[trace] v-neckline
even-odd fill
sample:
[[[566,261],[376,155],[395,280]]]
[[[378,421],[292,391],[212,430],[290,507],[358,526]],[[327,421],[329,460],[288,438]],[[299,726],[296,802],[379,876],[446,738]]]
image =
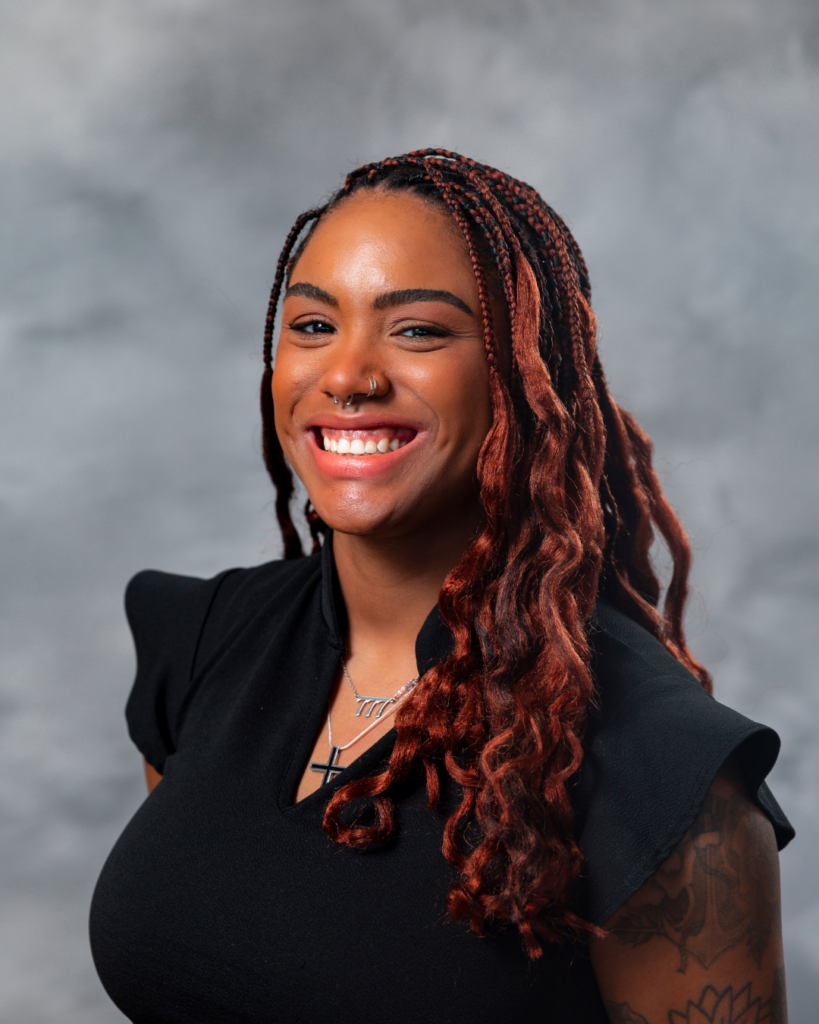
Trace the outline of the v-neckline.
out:
[[[305,805],[310,809],[320,800],[327,801],[339,787],[365,774],[386,758],[396,738],[395,727],[391,728],[365,749],[329,781],[298,801],[294,799],[310,758],[325,716],[335,680],[339,657],[344,647],[336,605],[341,598],[337,582],[332,551],[332,530],[328,532],[321,549],[321,568],[319,580],[321,613],[327,632],[327,646],[323,658],[322,671],[318,673],[307,698],[312,706],[305,718],[291,758],[282,777],[278,798],[278,806],[282,813],[294,812]],[[452,633],[443,621],[439,608],[434,605],[420,630],[415,645],[417,671],[419,678],[450,654],[453,643]]]
[[[342,771],[300,800],[287,802],[289,792],[297,793],[299,783],[308,767],[308,763],[315,741],[315,735],[305,744],[300,743],[298,756],[293,759],[283,782],[280,804],[283,813],[292,812],[306,805],[310,806],[322,800],[326,803],[337,789],[363,775],[380,761],[386,758],[396,738],[394,726],[352,760],[349,765],[342,766]]]

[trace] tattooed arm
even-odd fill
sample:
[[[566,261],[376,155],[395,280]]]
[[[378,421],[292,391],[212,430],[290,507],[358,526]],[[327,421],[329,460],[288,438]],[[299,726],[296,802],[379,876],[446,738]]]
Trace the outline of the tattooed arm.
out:
[[[592,963],[612,1024],[787,1024],[780,917],[778,856],[772,826],[748,797],[741,776],[729,760],[712,785],[695,823],[660,869],[606,924],[607,938],[592,940],[590,948]]]

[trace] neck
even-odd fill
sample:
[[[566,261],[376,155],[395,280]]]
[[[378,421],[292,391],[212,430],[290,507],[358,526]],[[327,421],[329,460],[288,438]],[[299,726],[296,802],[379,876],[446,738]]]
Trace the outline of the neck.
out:
[[[467,515],[458,521],[398,537],[384,538],[333,533],[333,551],[337,574],[348,617],[348,645],[351,655],[361,650],[413,650],[417,634],[436,602],[445,577],[460,560],[475,536],[474,518]]]

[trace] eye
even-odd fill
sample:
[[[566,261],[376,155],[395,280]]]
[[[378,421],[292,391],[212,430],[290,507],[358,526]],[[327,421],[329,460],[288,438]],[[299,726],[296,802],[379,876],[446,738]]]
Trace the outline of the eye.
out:
[[[310,320],[288,325],[290,329],[297,332],[307,334],[316,334],[331,333],[333,330],[333,326],[322,320]]]
[[[450,332],[443,328],[417,325],[406,328],[400,332],[400,336],[412,338],[437,337],[444,337],[448,336]]]

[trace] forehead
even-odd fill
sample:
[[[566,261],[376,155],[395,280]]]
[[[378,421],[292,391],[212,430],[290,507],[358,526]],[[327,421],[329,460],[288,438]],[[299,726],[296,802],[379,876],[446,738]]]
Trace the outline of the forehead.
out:
[[[410,194],[381,193],[374,191],[354,194],[323,217],[310,238],[291,275],[291,283],[305,281],[319,285],[319,279],[348,287],[443,287],[476,288],[474,275],[465,240],[447,210]]]

